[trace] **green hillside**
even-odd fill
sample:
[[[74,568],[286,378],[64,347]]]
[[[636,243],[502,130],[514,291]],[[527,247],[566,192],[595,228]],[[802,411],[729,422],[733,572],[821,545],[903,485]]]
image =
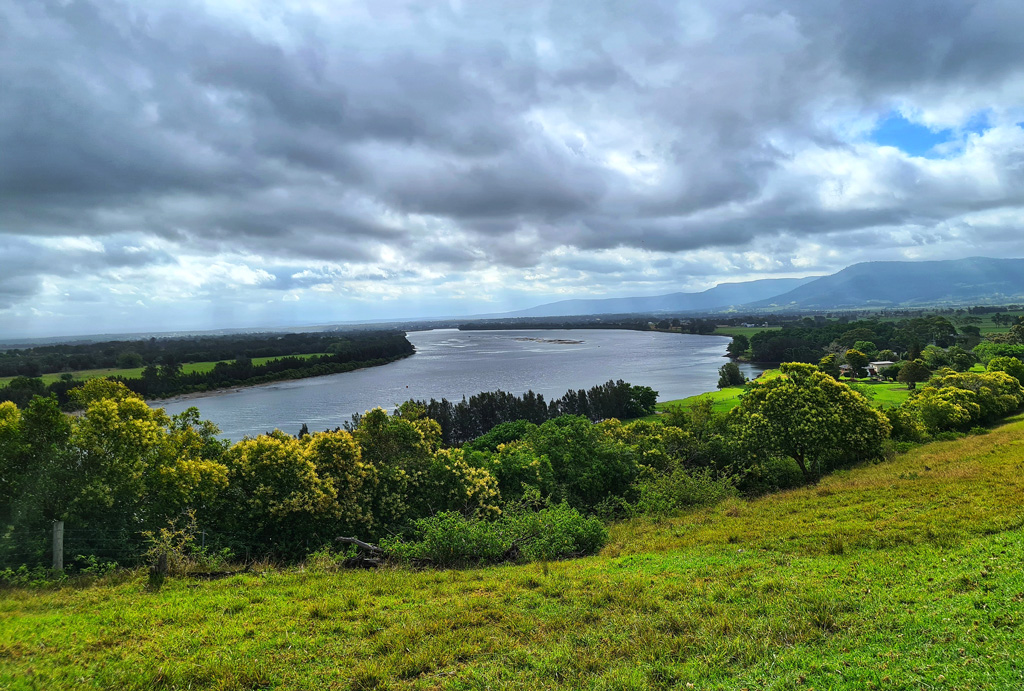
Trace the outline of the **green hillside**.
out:
[[[1024,418],[1017,417],[988,434],[925,446],[888,462],[835,473],[814,486],[749,501],[734,501],[667,521],[639,520],[614,525],[611,541],[598,557],[553,563],[452,571],[418,570],[336,571],[325,558],[291,570],[262,569],[214,582],[173,578],[152,593],[141,571],[55,591],[7,590],[0,595],[0,688],[250,689],[485,689],[867,689],[1011,689],[1024,687],[1024,570],[1024,506]]]

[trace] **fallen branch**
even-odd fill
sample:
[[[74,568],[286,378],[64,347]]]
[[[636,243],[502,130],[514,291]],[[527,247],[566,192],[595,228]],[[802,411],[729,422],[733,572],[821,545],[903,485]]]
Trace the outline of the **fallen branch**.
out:
[[[378,568],[389,556],[387,552],[379,547],[353,537],[336,537],[335,542],[348,545],[356,545],[362,552],[354,556],[346,558],[341,565],[346,568],[362,568],[367,569]]]
[[[376,546],[353,537],[337,537],[334,541],[344,544],[353,544],[373,555],[386,555],[386,552],[380,548]]]

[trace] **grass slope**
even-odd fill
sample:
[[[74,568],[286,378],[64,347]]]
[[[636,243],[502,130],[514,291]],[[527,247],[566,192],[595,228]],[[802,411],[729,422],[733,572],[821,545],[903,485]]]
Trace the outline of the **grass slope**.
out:
[[[557,563],[446,572],[387,569],[376,572],[268,570],[215,582],[168,581],[159,592],[148,592],[141,573],[89,587],[48,592],[6,591],[0,600],[0,687],[18,689],[122,688],[129,689],[408,689],[1008,689],[1024,687],[1024,598],[1023,417],[987,435],[925,446],[890,462],[837,473],[815,486],[751,501],[735,501],[668,521],[636,520],[615,525],[611,542],[598,557]]]

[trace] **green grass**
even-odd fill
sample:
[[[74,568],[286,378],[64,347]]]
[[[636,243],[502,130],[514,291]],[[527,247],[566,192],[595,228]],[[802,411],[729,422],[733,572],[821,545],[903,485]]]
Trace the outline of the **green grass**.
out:
[[[1024,546],[1023,472],[1024,420],[1018,418],[987,435],[925,446],[889,462],[836,473],[815,486],[750,501],[735,501],[672,519],[627,521],[613,527],[611,542],[599,556],[574,561],[446,572],[389,568],[373,572],[336,572],[318,569],[267,569],[214,582],[170,578],[159,591],[149,591],[141,571],[86,587],[41,591],[9,590],[0,595],[0,687],[18,689],[773,689],[1015,689],[1024,687],[1024,574],[1020,567]]]
[[[978,315],[981,321],[976,323],[968,322],[961,318],[955,318],[952,320],[959,330],[960,326],[970,325],[979,327],[981,335],[984,336],[995,333],[1007,333],[1010,327],[1008,325],[996,324],[992,321],[993,314],[986,314],[984,315]],[[1016,311],[1009,311],[1002,313],[1015,317],[1024,316],[1024,312]]]
[[[901,383],[862,380],[858,383],[857,390],[861,392],[875,405],[887,408],[899,406],[910,396],[911,392],[906,385]]]
[[[745,390],[743,387],[730,387],[682,399],[660,402],[656,404],[656,414],[638,419],[647,421],[659,419],[660,414],[675,406],[688,408],[704,397],[710,397],[713,402],[713,411],[718,412],[727,412],[738,405]],[[904,384],[888,382],[878,382],[866,379],[857,381],[858,388],[874,405],[886,408],[898,406],[908,398],[911,392]],[[764,371],[757,381],[766,381],[781,375],[778,369]]]
[[[71,373],[75,380],[82,381],[98,377],[119,376],[126,378],[138,378],[142,376],[143,368],[106,368],[75,371]],[[217,362],[184,363],[181,370],[186,374],[197,372],[203,373],[212,371]],[[40,376],[46,386],[59,380],[63,373],[49,373]],[[253,358],[251,362],[255,365],[261,365],[271,360],[280,359],[280,356]],[[315,353],[291,356],[306,359],[327,354],[325,353]],[[5,385],[15,377],[0,377],[0,386]]]
[[[655,405],[656,414],[638,419],[648,421],[658,419],[660,414],[673,407],[680,406],[684,408],[689,408],[702,398],[709,397],[713,400],[713,411],[718,412],[727,412],[738,405],[745,390],[743,387],[729,387],[685,398],[659,402]],[[764,371],[756,381],[767,381],[780,376],[781,372],[777,368]]]
[[[685,409],[690,407],[702,398],[709,397],[713,400],[713,411],[718,412],[727,412],[739,404],[740,398],[744,391],[744,387],[729,387],[687,398],[656,403],[655,409],[659,412],[664,412],[671,408],[679,406]],[[658,415],[654,415],[643,419],[654,419]]]
[[[732,336],[741,335],[748,337],[748,338],[762,331],[768,331],[781,330],[780,326],[758,327],[726,326],[718,326],[715,330],[712,335]]]

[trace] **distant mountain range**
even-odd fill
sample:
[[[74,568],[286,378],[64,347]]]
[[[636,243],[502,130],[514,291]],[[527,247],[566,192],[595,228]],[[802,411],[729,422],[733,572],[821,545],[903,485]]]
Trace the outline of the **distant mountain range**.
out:
[[[659,312],[675,313],[756,312],[948,306],[1024,303],[1024,259],[967,258],[959,260],[912,262],[880,261],[855,264],[832,275],[790,279],[767,279],[736,283],[725,283],[701,292],[625,298],[565,300],[504,314],[511,317],[557,317],[592,314],[654,313]]]
[[[680,292],[656,296],[597,299],[575,299],[556,302],[508,313],[502,316],[527,317],[549,317],[591,314],[609,314],[712,311],[771,298],[784,294],[812,281],[818,277],[791,279],[766,279],[736,283],[724,283],[702,292],[692,293]]]

